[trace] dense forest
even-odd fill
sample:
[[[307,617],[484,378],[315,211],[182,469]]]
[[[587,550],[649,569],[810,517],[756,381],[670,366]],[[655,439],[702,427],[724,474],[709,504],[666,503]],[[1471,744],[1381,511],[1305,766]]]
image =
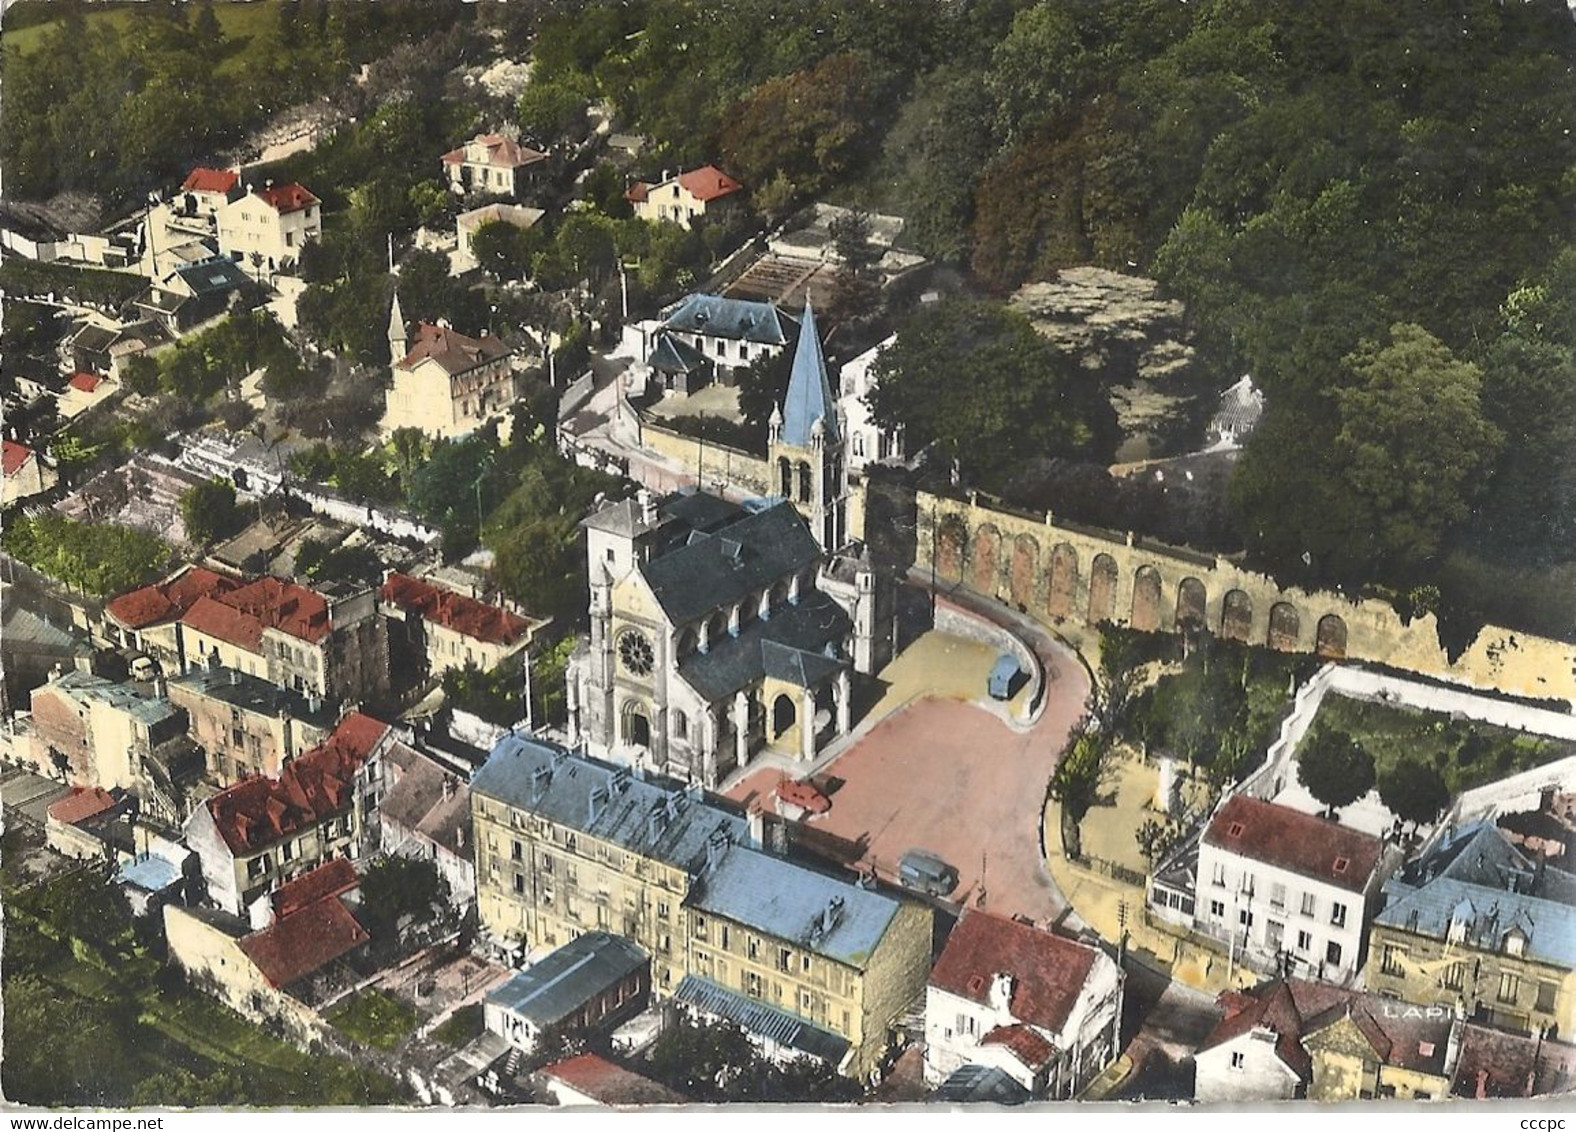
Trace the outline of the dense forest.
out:
[[[431,36],[493,35],[485,51],[532,59],[531,84],[514,114],[529,135],[551,142],[583,138],[585,106],[608,105],[618,128],[646,135],[649,171],[715,160],[751,187],[754,208],[771,220],[814,198],[902,214],[917,248],[958,268],[986,300],[1079,263],[1150,275],[1186,304],[1189,331],[1220,388],[1248,372],[1267,396],[1267,414],[1240,459],[1228,493],[1236,537],[1254,562],[1293,582],[1379,587],[1412,612],[1440,608],[1527,623],[1550,612],[1532,592],[1576,558],[1576,247],[1576,25],[1562,0],[1504,4],[1481,0],[1336,0],[1313,8],[1290,0],[1041,0],[805,0],[590,0],[479,6],[309,2],[279,6],[246,37],[226,34],[204,0],[112,33],[73,2],[47,31],[48,49],[5,52],[6,108],[0,139],[9,195],[40,196],[75,187],[123,197],[184,168],[289,101],[318,95],[365,60]],[[1011,459],[969,463],[969,452],[1084,456],[1102,428],[1061,363],[1036,367],[1017,326],[1000,320],[1001,339],[970,344],[979,360],[1005,354],[1028,368],[1032,391],[986,381],[966,419],[933,402],[877,406],[919,441],[944,440],[972,485],[998,491],[1015,476]],[[327,247],[348,258],[375,258],[373,232],[421,219],[431,142],[472,123],[452,97],[445,104],[388,105],[303,167],[345,166],[360,187],[318,186],[350,221]],[[319,263],[308,321],[378,323],[381,289],[329,283],[371,274]],[[949,307],[911,337],[944,352]],[[914,349],[915,389],[933,392],[938,359]],[[399,165],[398,193],[382,192],[354,172]],[[995,431],[962,445],[943,426],[959,418]],[[1538,627],[1568,632],[1568,601]]]

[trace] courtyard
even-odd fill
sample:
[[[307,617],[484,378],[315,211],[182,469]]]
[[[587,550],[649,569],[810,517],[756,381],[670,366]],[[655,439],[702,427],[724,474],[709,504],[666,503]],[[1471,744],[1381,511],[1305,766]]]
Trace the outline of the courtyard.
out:
[[[831,809],[795,831],[808,849],[893,882],[901,856],[910,849],[927,849],[957,869],[960,881],[949,898],[959,903],[1044,921],[1058,917],[1064,906],[1044,863],[1039,834],[1048,783],[1071,727],[1081,714],[1088,691],[1088,680],[1075,655],[1048,643],[1039,649],[1047,674],[1046,707],[1038,722],[1026,728],[1010,726],[985,697],[986,677],[998,653],[991,647],[940,633],[927,634],[882,674],[885,690],[871,717],[878,721],[812,776],[831,799]],[[764,768],[730,788],[728,796],[746,804],[767,803],[784,770]],[[1008,704],[1015,719],[1018,703]]]

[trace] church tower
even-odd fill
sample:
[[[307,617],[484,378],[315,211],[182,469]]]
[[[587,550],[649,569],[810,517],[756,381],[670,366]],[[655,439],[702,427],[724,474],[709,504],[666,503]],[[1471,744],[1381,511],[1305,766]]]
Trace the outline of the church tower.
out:
[[[393,296],[388,332],[391,359],[391,365],[396,365],[408,355],[408,340],[406,328],[397,292]]]
[[[846,490],[843,439],[812,308],[807,298],[787,391],[783,403],[775,407],[769,425],[768,459],[774,493],[788,499],[802,515],[824,551],[834,551],[846,540],[845,519]]]

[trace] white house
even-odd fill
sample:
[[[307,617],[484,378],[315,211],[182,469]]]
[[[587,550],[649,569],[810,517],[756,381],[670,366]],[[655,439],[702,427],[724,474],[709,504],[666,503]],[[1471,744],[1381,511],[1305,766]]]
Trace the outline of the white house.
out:
[[[929,1086],[937,1086],[963,1065],[997,1067],[1037,1098],[1066,1099],[1079,1093],[1118,1053],[1123,981],[1116,963],[1097,948],[1062,937],[1029,924],[975,910],[964,913],[931,974],[926,992],[924,1077]]]
[[[875,387],[871,371],[879,354],[897,340],[894,334],[876,346],[845,363],[840,372],[838,403],[846,438],[847,464],[850,471],[855,471],[869,463],[889,460],[900,461],[905,458],[901,429],[884,430],[874,420],[866,397]]]
[[[715,167],[708,165],[654,182],[636,182],[625,192],[637,217],[648,222],[671,222],[688,229],[696,219],[716,211],[720,204],[742,190],[742,184]]]
[[[667,310],[651,347],[664,335],[693,348],[716,367],[719,378],[726,384],[732,384],[733,371],[746,368],[762,358],[780,355],[797,331],[797,322],[770,303],[694,293]]]
[[[1193,927],[1227,944],[1239,962],[1265,970],[1279,970],[1334,982],[1348,982],[1362,965],[1367,930],[1386,872],[1387,855],[1380,839],[1319,817],[1240,794],[1230,797],[1216,812],[1200,842]]]
[[[499,133],[478,135],[457,148],[443,155],[442,162],[448,183],[454,192],[462,194],[474,192],[515,197],[548,159],[549,155],[522,145],[517,141]]]
[[[259,277],[266,273],[287,272],[293,268],[305,243],[321,237],[321,204],[317,197],[298,183],[277,185],[270,182],[261,189],[247,188],[245,193],[216,207],[217,231],[220,251]]]

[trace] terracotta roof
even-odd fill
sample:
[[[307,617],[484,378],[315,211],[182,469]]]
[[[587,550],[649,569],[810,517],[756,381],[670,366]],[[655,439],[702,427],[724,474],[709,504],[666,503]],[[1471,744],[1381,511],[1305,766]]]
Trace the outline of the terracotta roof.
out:
[[[495,167],[515,168],[536,163],[547,159],[547,154],[522,145],[514,140],[496,133],[477,136],[463,146],[445,154],[442,159],[445,164],[460,164],[465,162],[465,150],[470,145],[479,143],[487,148],[486,163]]]
[[[1576,1089],[1576,1046],[1466,1023],[1462,1030],[1460,1050],[1452,1081],[1452,1091],[1455,1096],[1484,1098],[1515,1097],[1553,1093],[1567,1093]]]
[[[257,777],[247,779],[209,798],[205,804],[228,848],[237,856],[254,854],[288,836],[350,810],[354,774],[389,728],[386,724],[358,712],[345,717],[326,741],[286,765],[279,778]]]
[[[227,592],[243,585],[242,580],[201,567],[193,567],[171,580],[143,587],[119,596],[108,603],[106,610],[119,624],[130,629],[136,629],[181,616],[202,597]]]
[[[1216,813],[1204,837],[1205,842],[1224,850],[1355,892],[1362,892],[1377,866],[1382,853],[1382,843],[1376,838],[1316,816],[1240,794],[1229,799]]]
[[[281,214],[291,213],[319,203],[318,198],[298,183],[292,182],[287,184],[270,186],[254,191],[254,195]]]
[[[1050,1063],[1055,1054],[1055,1046],[1033,1029],[1020,1023],[1007,1026],[999,1026],[988,1032],[981,1040],[981,1045],[1000,1045],[1008,1049],[1029,1069],[1037,1070]]]
[[[72,374],[68,383],[71,387],[85,393],[93,393],[103,380],[99,375],[89,372],[80,371]]]
[[[702,202],[707,202],[743,189],[742,184],[710,164],[691,171],[680,174],[678,178],[680,184],[692,195]]]
[[[416,577],[397,572],[390,574],[380,592],[383,599],[465,636],[488,643],[509,645],[520,639],[531,627],[527,620],[504,609],[434,585]]]
[[[434,360],[451,376],[459,374],[506,356],[511,352],[504,343],[495,337],[473,338],[449,328],[426,323],[419,323],[411,349],[399,364],[407,369],[428,358]]]
[[[799,782],[785,779],[776,787],[776,793],[779,799],[802,808],[814,814],[824,814],[830,809],[831,803],[827,796],[811,782]]]
[[[200,166],[193,169],[181,186],[182,191],[191,192],[203,192],[225,194],[231,191],[239,181],[238,173],[227,170],[219,170]]]
[[[634,203],[642,202],[646,200],[650,190],[653,186],[649,183],[637,181],[630,185],[626,190],[626,199]]]
[[[279,919],[269,928],[242,938],[239,944],[274,988],[283,988],[303,978],[368,941],[369,935],[336,897],[329,897]]]
[[[286,917],[326,898],[336,897],[357,887],[360,879],[352,862],[344,858],[336,858],[282,885],[271,894],[276,915],[281,918]]]
[[[71,787],[71,792],[49,806],[47,812],[49,817],[65,825],[75,825],[114,807],[117,803],[114,797],[100,787],[79,787]]]
[[[560,1081],[571,1088],[601,1103],[609,1105],[679,1105],[688,1103],[688,1098],[649,1078],[621,1067],[594,1053],[585,1053],[547,1066],[539,1072],[544,1076]]]
[[[1007,973],[1014,981],[1009,1007],[1014,1019],[1054,1033],[1062,1030],[1093,967],[1098,952],[1093,948],[1029,925],[980,911],[967,911],[951,934],[930,978],[929,985],[981,1004],[987,1004],[994,976]]]
[[[332,629],[327,600],[309,588],[272,577],[264,577],[232,589],[198,597],[181,618],[183,625],[254,652],[259,651],[264,629],[273,628],[302,640],[315,643],[327,635]]]
[[[32,449],[17,442],[8,439],[3,441],[3,475],[10,476],[20,471],[35,454]]]

